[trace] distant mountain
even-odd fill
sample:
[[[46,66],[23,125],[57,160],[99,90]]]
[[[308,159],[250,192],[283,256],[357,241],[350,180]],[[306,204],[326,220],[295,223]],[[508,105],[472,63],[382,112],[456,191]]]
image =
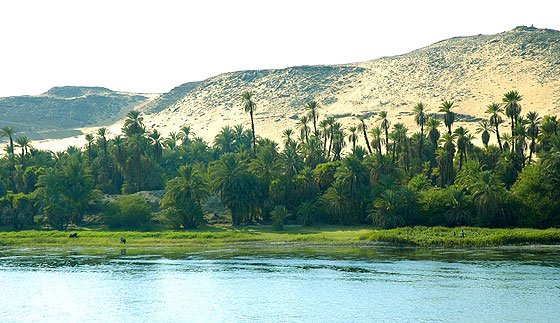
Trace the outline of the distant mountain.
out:
[[[0,126],[13,126],[19,134],[26,135],[32,139],[53,138],[71,136],[82,133],[75,128],[97,125],[105,125],[121,119],[130,110],[150,100],[149,96],[132,93],[117,92],[101,87],[87,87],[65,86],[63,87],[54,87],[41,95],[33,96],[17,96],[0,98]]]
[[[248,117],[240,108],[240,98],[242,91],[252,90],[257,104],[256,123],[257,134],[278,140],[283,129],[294,126],[297,118],[305,113],[304,104],[310,100],[316,100],[321,104],[320,117],[330,115],[347,125],[357,123],[356,116],[365,116],[372,125],[379,110],[388,110],[393,123],[402,122],[412,130],[416,130],[411,113],[412,107],[418,102],[423,101],[430,112],[436,112],[442,100],[453,100],[461,116],[459,124],[472,129],[475,121],[485,118],[484,109],[492,102],[500,102],[504,93],[510,90],[518,90],[523,96],[523,113],[533,110],[541,114],[558,114],[560,110],[560,31],[523,27],[519,27],[510,31],[494,35],[481,35],[451,38],[400,56],[378,58],[369,62],[327,66],[302,66],[275,70],[243,71],[223,74],[207,79],[188,91],[173,104],[154,115],[146,117],[147,124],[175,131],[184,124],[191,124],[197,134],[210,141],[222,125],[242,123],[249,126]]]

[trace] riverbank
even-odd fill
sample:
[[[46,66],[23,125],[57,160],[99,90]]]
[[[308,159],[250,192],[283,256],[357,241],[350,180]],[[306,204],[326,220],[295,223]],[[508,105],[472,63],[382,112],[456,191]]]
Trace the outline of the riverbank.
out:
[[[450,247],[480,247],[487,246],[560,244],[560,229],[495,229],[464,227],[454,228],[432,227],[411,227],[386,230],[372,230],[371,226],[316,226],[310,227],[288,226],[282,231],[275,231],[269,226],[226,227],[214,226],[207,226],[193,230],[145,232],[127,231],[107,231],[100,229],[77,228],[72,231],[31,230],[23,231],[0,232],[0,246],[116,246],[121,245],[120,239],[125,237],[127,246],[174,246],[235,245],[249,244],[262,245],[289,244],[343,246],[355,246],[375,244],[427,247],[439,246]],[[70,233],[77,233],[77,238],[69,238]],[[461,238],[461,232],[465,232],[465,237]]]

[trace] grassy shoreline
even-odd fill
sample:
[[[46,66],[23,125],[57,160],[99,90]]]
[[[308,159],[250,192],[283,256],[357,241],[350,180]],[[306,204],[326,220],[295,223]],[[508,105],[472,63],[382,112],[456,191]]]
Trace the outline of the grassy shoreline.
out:
[[[36,230],[5,232],[0,232],[0,246],[119,246],[121,236],[127,239],[126,246],[137,247],[177,247],[200,246],[241,245],[253,244],[260,245],[296,244],[303,245],[354,246],[378,244],[419,247],[478,247],[520,245],[551,245],[560,244],[560,229],[495,229],[464,227],[455,228],[433,227],[410,227],[387,230],[373,230],[368,226],[328,226],[306,227],[293,226],[285,227],[284,231],[274,231],[268,226],[230,227],[207,226],[193,230],[183,231],[166,231],[146,232],[124,231],[107,231],[100,229],[79,228],[72,231],[50,231]],[[68,238],[71,232],[78,232],[78,238]],[[461,231],[465,231],[465,239],[461,238]],[[458,236],[453,236],[454,231]]]

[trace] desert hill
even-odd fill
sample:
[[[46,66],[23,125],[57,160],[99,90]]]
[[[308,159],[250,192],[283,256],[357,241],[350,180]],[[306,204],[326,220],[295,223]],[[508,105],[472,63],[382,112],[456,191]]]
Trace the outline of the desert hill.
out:
[[[392,123],[403,122],[412,132],[416,130],[411,113],[412,107],[421,100],[430,112],[436,112],[443,99],[455,101],[455,110],[459,115],[455,126],[463,125],[474,132],[476,121],[487,117],[484,113],[486,106],[493,102],[500,102],[504,92],[517,89],[523,96],[523,112],[536,111],[540,114],[560,114],[560,31],[527,27],[518,27],[513,30],[493,35],[480,35],[451,38],[399,56],[385,57],[365,62],[338,65],[304,66],[270,70],[242,71],[222,74],[199,82],[186,83],[152,100],[147,96],[110,92],[105,89],[61,91],[71,98],[63,97],[59,90],[29,100],[52,100],[60,105],[38,106],[27,105],[26,109],[31,109],[34,123],[40,123],[44,112],[48,123],[63,127],[60,120],[51,120],[48,116],[69,115],[71,120],[66,126],[79,127],[111,119],[133,106],[142,111],[148,128],[158,128],[164,135],[190,124],[196,134],[210,143],[223,125],[243,124],[249,127],[249,117],[240,107],[240,94],[247,90],[253,91],[257,107],[255,118],[257,135],[280,141],[282,130],[295,126],[297,118],[306,112],[304,106],[311,99],[320,103],[319,117],[333,116],[347,126],[356,124],[358,115],[365,117],[368,124],[374,125],[378,111],[387,110]],[[17,101],[18,97],[0,99],[0,124],[10,122],[17,127],[22,121],[18,113],[7,112],[5,100]],[[97,112],[89,119],[82,113],[72,114],[70,107],[62,103],[81,102],[80,106]],[[64,147],[55,143],[40,147],[58,149]],[[110,128],[111,132],[119,132],[117,123]]]
[[[222,74],[199,83],[175,103],[155,114],[146,116],[147,126],[162,127],[169,131],[177,131],[184,123],[193,126],[195,133],[210,141],[223,125],[230,124],[249,124],[249,117],[240,109],[240,94],[247,89],[253,91],[258,106],[256,116],[256,131],[259,135],[279,140],[284,128],[294,127],[297,118],[305,113],[304,104],[312,99],[321,103],[320,117],[333,116],[346,125],[357,123],[356,116],[363,116],[373,125],[377,113],[382,110],[388,111],[393,123],[403,122],[412,130],[416,131],[410,111],[416,103],[422,101],[427,105],[429,112],[437,112],[439,106],[443,100],[454,100],[456,105],[455,111],[460,114],[457,124],[466,126],[474,131],[475,122],[486,117],[484,113],[486,106],[492,102],[500,102],[504,93],[510,90],[518,90],[523,96],[523,112],[536,111],[540,114],[558,114],[560,107],[560,31],[527,27],[518,27],[510,31],[494,35],[480,35],[448,39],[400,56],[385,57],[361,63],[327,66],[302,66],[276,70],[244,71]]]

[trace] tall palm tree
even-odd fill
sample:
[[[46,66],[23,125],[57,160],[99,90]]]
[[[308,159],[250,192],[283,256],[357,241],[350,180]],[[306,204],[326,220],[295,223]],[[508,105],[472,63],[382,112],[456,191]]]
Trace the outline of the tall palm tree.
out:
[[[326,151],[326,147],[328,139],[329,132],[328,130],[329,126],[329,122],[327,119],[323,119],[319,124],[319,128],[321,129],[321,133],[323,134],[323,150]]]
[[[532,156],[536,149],[536,139],[538,138],[539,134],[539,128],[541,120],[537,113],[532,111],[527,114],[528,127],[527,132],[528,137],[531,139],[530,148],[529,146],[530,152],[528,162],[530,163],[532,159]]]
[[[438,141],[440,137],[440,133],[438,129],[440,125],[440,121],[434,117],[430,117],[427,122],[426,124],[428,131],[428,136],[430,140],[434,146],[436,149],[438,145]]]
[[[327,120],[329,127],[328,132],[329,130],[329,137],[330,141],[327,155],[327,159],[330,158],[330,154],[332,149],[333,143],[335,126],[336,122],[334,117],[328,117]]]
[[[416,105],[415,105],[413,109],[414,117],[416,124],[420,126],[421,130],[420,133],[421,134],[419,144],[419,158],[422,158],[423,147],[424,131],[424,125],[426,124],[427,120],[427,116],[425,112],[425,108],[423,103],[421,102]]]
[[[490,115],[489,121],[491,126],[495,127],[496,134],[498,143],[501,151],[503,152],[504,150],[502,145],[501,138],[499,131],[499,124],[503,122],[503,120],[501,116],[503,113],[503,108],[497,103],[493,103],[487,106],[487,108],[486,113]]]
[[[103,153],[103,157],[107,159],[108,153],[108,143],[107,138],[108,132],[107,128],[103,127],[98,129],[97,134],[98,137],[97,142],[98,144],[101,148]]]
[[[350,135],[348,136],[348,140],[353,146],[353,150],[354,148],[355,150],[357,137],[356,132],[357,128],[354,126],[350,126],[352,127],[349,127]]]
[[[441,105],[439,111],[440,112],[444,113],[443,117],[445,126],[448,128],[448,134],[452,134],[451,128],[455,120],[455,113],[450,110],[455,107],[454,106],[454,102],[452,101],[443,101]]]
[[[462,127],[462,126],[455,129],[454,134],[456,136],[457,140],[457,148],[459,152],[459,159],[460,157],[459,166],[459,170],[463,169],[462,168],[463,162],[463,158],[467,159],[466,151],[468,143],[467,139],[467,135],[469,131]]]
[[[306,115],[302,116],[298,119],[298,126],[300,129],[300,138],[302,143],[307,142],[309,139],[309,132],[310,130],[308,125],[309,119]]]
[[[381,129],[384,130],[385,134],[386,154],[390,153],[389,152],[389,129],[391,125],[391,124],[387,117],[387,111],[380,111],[379,116]]]
[[[21,148],[21,156],[20,154],[21,159],[22,169],[25,169],[25,159],[28,152],[29,146],[30,148],[30,143],[29,139],[25,136],[24,136],[16,138],[16,142],[17,146]]]
[[[88,158],[91,161],[93,158],[93,150],[92,148],[94,137],[91,133],[89,133],[85,135],[85,139],[87,143],[86,146],[86,147]]]
[[[309,117],[312,119],[314,128],[314,133],[317,137],[318,134],[317,129],[317,123],[318,115],[317,110],[319,106],[317,102],[315,101],[311,101],[307,103],[305,107],[308,111],[309,109]]]
[[[256,154],[256,139],[254,123],[254,115],[256,108],[256,104],[253,100],[253,93],[249,91],[247,91],[242,94],[242,103],[244,111],[250,114],[252,131],[253,152]]]
[[[522,100],[522,96],[516,91],[510,91],[505,93],[502,101],[504,104],[506,116],[511,118],[511,123],[512,137],[513,135],[515,124],[516,126],[515,119],[521,114],[521,105],[518,103]]]
[[[481,134],[481,138],[483,143],[486,148],[488,148],[488,143],[490,139],[490,135],[494,130],[488,120],[483,120],[478,123],[478,125],[476,131],[477,134]]]
[[[8,151],[7,151],[10,164],[10,184],[12,188],[13,188],[15,184],[14,179],[15,163],[14,146],[14,142],[13,138],[16,133],[13,127],[5,126],[7,127],[3,127],[0,131],[0,137],[8,137],[9,140]]]
[[[371,141],[372,146],[376,148],[380,156],[382,154],[381,147],[381,140],[382,142],[381,135],[381,130],[380,126],[374,126],[370,131],[371,136],[372,134],[372,143]]]
[[[453,184],[455,172],[453,167],[453,163],[455,152],[454,136],[447,133],[442,136],[440,140],[444,146],[437,151],[438,156],[437,159],[439,170],[441,186],[446,187]]]
[[[16,133],[13,127],[5,126],[7,127],[3,127],[0,131],[0,136],[3,137],[8,137],[9,139],[8,154],[13,156],[14,154],[14,142],[13,138]]]
[[[366,144],[367,147],[370,154],[372,153],[372,150],[368,139],[367,132],[367,127],[364,120],[364,117],[359,117],[359,120],[360,122],[358,126],[358,131],[362,131]]]

